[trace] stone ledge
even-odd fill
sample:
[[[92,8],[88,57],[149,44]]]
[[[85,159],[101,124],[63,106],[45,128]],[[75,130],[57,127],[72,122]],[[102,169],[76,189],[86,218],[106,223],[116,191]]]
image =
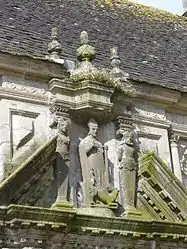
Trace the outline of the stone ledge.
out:
[[[28,227],[36,229],[57,229],[66,228],[67,231],[74,231],[89,234],[112,234],[120,236],[135,237],[143,237],[147,239],[154,238],[163,238],[166,240],[175,240],[180,237],[181,240],[185,240],[187,232],[187,227],[186,223],[160,221],[148,220],[140,220],[124,218],[112,218],[81,214],[78,214],[76,208],[61,211],[59,210],[25,206],[11,205],[6,208],[0,207],[0,218],[4,217],[3,221],[4,222],[0,223],[1,227],[5,227],[9,228],[11,227],[28,228]]]

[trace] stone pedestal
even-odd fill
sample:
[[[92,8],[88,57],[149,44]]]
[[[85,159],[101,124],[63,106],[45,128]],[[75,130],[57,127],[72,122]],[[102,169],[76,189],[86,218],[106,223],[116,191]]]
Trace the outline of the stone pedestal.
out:
[[[74,206],[69,202],[65,200],[62,201],[58,200],[53,204],[52,209],[64,210],[68,209],[72,209]]]
[[[77,214],[80,215],[98,216],[105,217],[116,217],[115,213],[114,212],[114,211],[108,208],[103,206],[104,207],[95,207],[91,208],[93,207],[81,208],[77,209]]]
[[[129,218],[137,219],[141,219],[142,217],[142,212],[135,208],[134,208],[130,207],[132,208],[127,208],[123,214],[122,213],[122,217]]]

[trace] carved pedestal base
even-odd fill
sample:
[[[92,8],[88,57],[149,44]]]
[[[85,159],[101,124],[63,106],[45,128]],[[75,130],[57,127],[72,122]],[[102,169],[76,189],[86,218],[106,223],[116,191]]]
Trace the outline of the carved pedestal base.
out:
[[[66,201],[58,201],[58,200],[53,204],[52,208],[55,209],[63,210],[66,209],[72,209],[74,207],[70,202]]]
[[[108,208],[104,206],[102,207],[103,206],[98,207],[100,206],[96,207],[93,208],[91,207],[77,209],[77,214],[85,215],[94,216],[109,217],[116,217],[115,213],[109,208]]]
[[[122,215],[122,217],[128,218],[141,219],[142,218],[142,214],[141,211],[138,210],[138,209],[131,207],[130,207],[126,209]]]

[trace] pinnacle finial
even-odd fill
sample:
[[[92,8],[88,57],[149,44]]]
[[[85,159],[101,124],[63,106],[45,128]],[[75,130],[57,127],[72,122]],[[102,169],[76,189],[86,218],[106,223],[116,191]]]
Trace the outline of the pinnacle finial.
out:
[[[52,41],[53,39],[57,39],[58,37],[58,31],[57,27],[53,27],[52,30],[51,37]]]
[[[87,44],[89,43],[88,34],[86,31],[82,31],[80,35],[80,41],[82,45]]]
[[[51,37],[51,41],[48,45],[49,58],[52,59],[59,59],[60,54],[62,49],[61,46],[60,42],[58,40],[58,31],[57,27],[53,27],[52,30]]]
[[[112,69],[110,73],[115,77],[120,79],[121,80],[126,81],[129,76],[129,74],[124,72],[120,67],[121,63],[121,62],[118,52],[118,47],[113,47],[113,49],[112,47],[110,51],[111,53],[111,63]]]
[[[187,11],[187,0],[182,0],[183,7],[185,12]]]
[[[114,68],[112,69],[116,68],[120,68],[119,67],[121,63],[121,62],[118,52],[118,47],[117,46],[112,48],[111,47],[110,53],[111,51],[111,66]]]
[[[86,31],[82,31],[80,35],[80,41],[81,45],[77,50],[77,59],[80,61],[87,61],[91,62],[95,57],[95,48],[89,45],[88,42],[89,44],[88,33]]]

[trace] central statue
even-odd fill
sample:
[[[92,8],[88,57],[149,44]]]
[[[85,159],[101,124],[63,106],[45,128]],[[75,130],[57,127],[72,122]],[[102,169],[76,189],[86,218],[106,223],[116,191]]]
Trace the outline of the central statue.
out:
[[[82,188],[83,186],[84,205],[86,206],[90,206],[94,201],[94,196],[96,196],[98,191],[99,191],[106,187],[106,172],[104,156],[103,146],[96,138],[98,128],[98,124],[97,123],[94,119],[90,119],[88,123],[89,132],[87,136],[83,139],[81,141],[79,145],[79,151],[80,161],[82,170],[83,184]]]

